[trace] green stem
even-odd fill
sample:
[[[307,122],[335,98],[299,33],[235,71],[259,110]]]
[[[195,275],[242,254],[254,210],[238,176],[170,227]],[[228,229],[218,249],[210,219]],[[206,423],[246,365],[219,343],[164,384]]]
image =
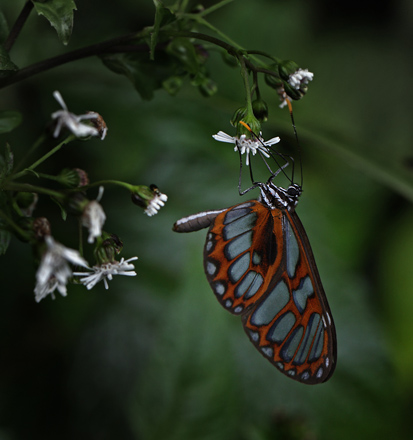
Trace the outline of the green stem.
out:
[[[24,183],[19,183],[9,182],[11,183],[6,183],[2,189],[8,191],[17,191],[30,192],[44,194],[51,196],[59,200],[64,201],[65,197],[61,192],[56,191],[46,188]]]
[[[35,142],[29,150],[20,161],[17,166],[16,166],[14,171],[17,172],[22,168],[24,164],[27,160],[29,156],[33,154],[42,143],[46,140],[48,136],[44,133],[35,141]]]
[[[221,8],[234,1],[235,0],[223,0],[212,6],[208,8],[207,8],[203,11],[201,11],[198,15],[203,17]]]
[[[18,233],[21,237],[27,241],[29,241],[30,237],[28,233],[22,229],[5,213],[1,210],[0,211],[0,218],[9,226]]]
[[[115,180],[111,179],[106,179],[104,180],[98,181],[81,187],[82,190],[85,190],[100,186],[107,184],[117,185],[125,188],[129,190],[131,192],[135,185],[131,185],[125,182]],[[70,192],[78,192],[80,188],[76,188],[68,190]]]
[[[211,24],[206,20],[203,18],[196,15],[194,15],[195,20],[200,24],[206,27],[211,30],[223,39],[229,43],[232,47],[237,49],[240,50],[244,50],[242,47],[229,37],[217,28]]]
[[[249,81],[249,77],[247,68],[245,64],[245,60],[243,56],[240,56],[239,59],[241,66],[241,75],[243,79],[246,93],[247,107],[247,115],[253,115],[252,100],[250,83]]]
[[[59,150],[65,145],[75,139],[76,139],[76,136],[72,134],[68,136],[65,140],[60,143],[55,147],[34,163],[29,167],[19,172],[12,176],[13,180],[15,180],[25,175],[30,171],[32,171],[38,166]]]

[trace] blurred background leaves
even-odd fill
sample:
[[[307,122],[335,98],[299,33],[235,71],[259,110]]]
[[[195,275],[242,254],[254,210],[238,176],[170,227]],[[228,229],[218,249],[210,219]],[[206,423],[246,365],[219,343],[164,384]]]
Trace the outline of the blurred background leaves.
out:
[[[107,214],[107,229],[118,233],[124,242],[123,257],[138,255],[136,278],[112,280],[109,292],[100,285],[89,292],[72,285],[67,297],[35,304],[33,294],[35,269],[26,247],[14,239],[1,262],[0,349],[0,439],[221,439],[261,440],[274,439],[411,439],[413,388],[413,295],[412,262],[413,138],[411,97],[413,7],[408,0],[387,1],[263,0],[238,0],[208,17],[219,28],[244,47],[263,50],[283,59],[292,59],[316,74],[305,98],[293,107],[303,155],[304,192],[297,210],[308,233],[336,323],[338,339],[338,367],[329,383],[309,388],[280,375],[250,344],[238,319],[219,307],[202,271],[202,254],[205,232],[181,236],[170,231],[175,219],[201,210],[218,209],[238,203],[238,158],[229,146],[215,142],[210,136],[220,130],[231,132],[229,120],[234,110],[245,103],[240,72],[225,65],[218,54],[212,53],[206,64],[219,92],[206,100],[187,83],[174,98],[159,90],[152,101],[143,101],[127,80],[106,69],[98,58],[88,58],[52,70],[1,90],[0,111],[17,110],[23,114],[22,129],[0,135],[1,146],[10,143],[17,157],[37,138],[56,107],[52,92],[59,89],[72,111],[98,110],[109,126],[107,139],[74,144],[54,157],[51,168],[78,167],[86,169],[93,180],[110,177],[140,184],[156,183],[170,198],[157,217],[149,218],[128,201],[130,196],[108,186],[101,202]],[[78,2],[69,50],[131,32],[153,23],[153,2]],[[32,14],[10,54],[20,68],[64,51],[50,24]],[[270,106],[269,122],[264,125],[264,138],[280,135],[285,148],[296,148],[287,109],[280,110],[278,96],[263,85],[261,93]],[[72,241],[57,212],[50,211],[55,237],[75,247],[75,227]],[[10,27],[24,2],[7,0],[0,7]]]

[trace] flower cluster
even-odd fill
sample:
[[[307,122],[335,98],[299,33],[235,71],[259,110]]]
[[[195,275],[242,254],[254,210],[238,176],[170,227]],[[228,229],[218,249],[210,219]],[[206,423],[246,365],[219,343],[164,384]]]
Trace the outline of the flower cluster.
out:
[[[98,185],[90,183],[86,172],[78,168],[72,169],[65,168],[57,176],[41,175],[56,181],[65,189],[61,191],[46,191],[58,204],[64,217],[68,214],[73,214],[78,218],[79,224],[88,230],[87,242],[93,246],[96,263],[92,268],[79,251],[67,247],[60,243],[52,236],[50,222],[44,217],[32,218],[42,189],[38,187],[39,193],[27,192],[16,192],[14,205],[18,214],[23,220],[24,229],[20,229],[21,238],[32,244],[35,253],[38,257],[39,263],[36,275],[36,284],[34,289],[35,301],[39,302],[49,294],[54,300],[56,291],[63,296],[67,296],[67,286],[70,281],[82,284],[89,290],[102,280],[107,290],[109,282],[115,275],[136,276],[134,262],[138,257],[117,260],[116,256],[121,252],[123,244],[116,235],[107,233],[103,229],[106,219],[106,215],[100,202],[103,194],[103,186],[99,185],[99,193],[96,200],[89,200],[86,195],[87,190]],[[107,132],[107,127],[102,117],[97,112],[91,112],[81,115],[77,115],[69,111],[60,93],[56,90],[53,94],[62,109],[51,114],[54,124],[53,137],[58,137],[63,129],[69,130],[74,138],[98,137],[103,140]],[[148,217],[155,215],[168,199],[156,186],[134,185],[112,180],[107,182],[129,189],[134,203],[143,208]],[[10,152],[8,169],[13,170],[12,156]],[[59,146],[70,140],[66,139],[53,150],[58,151]],[[85,268],[83,272],[73,270],[81,268]],[[36,166],[41,163],[42,159],[35,162]],[[23,176],[26,171],[22,171],[19,176]]]

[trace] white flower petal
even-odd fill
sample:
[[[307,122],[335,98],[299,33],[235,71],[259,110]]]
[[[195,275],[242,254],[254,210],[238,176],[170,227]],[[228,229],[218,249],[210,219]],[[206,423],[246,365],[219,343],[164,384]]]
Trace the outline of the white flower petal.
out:
[[[269,150],[265,147],[268,147],[277,143],[280,141],[280,137],[275,137],[267,141],[263,140],[260,132],[259,139],[250,139],[244,134],[241,135],[240,138],[232,137],[225,133],[220,131],[212,137],[220,142],[235,143],[234,151],[239,151],[241,155],[246,154],[246,166],[249,166],[250,162],[250,154],[255,155],[260,151],[266,158],[270,157]]]
[[[138,257],[133,257],[125,261],[123,257],[119,262],[117,261],[110,263],[105,263],[99,266],[95,266],[92,268],[87,268],[94,272],[77,272],[73,273],[73,275],[81,277],[80,282],[85,285],[88,290],[92,289],[97,283],[103,280],[106,289],[110,288],[109,287],[107,280],[112,280],[113,275],[136,276],[135,265],[129,263],[138,259]]]
[[[52,119],[56,120],[56,127],[53,134],[53,137],[58,137],[62,128],[65,127],[69,129],[75,136],[80,138],[92,136],[98,136],[99,132],[96,128],[86,124],[81,123],[82,120],[95,119],[97,116],[97,114],[93,112],[83,115],[76,115],[68,111],[68,109],[59,91],[54,91],[53,95],[59,104],[61,105],[62,109],[55,112],[51,115]]]
[[[52,236],[46,236],[45,241],[47,248],[46,252],[43,254],[42,259],[36,274],[36,285],[34,290],[36,303],[38,302],[49,294],[54,298],[54,292],[56,289],[60,292],[62,296],[66,296],[67,292],[66,286],[68,281],[72,275],[72,271],[68,263],[85,267],[89,267],[87,263],[80,255],[78,251],[67,248],[54,240]]]
[[[236,142],[238,139],[229,135],[222,131],[219,131],[216,135],[212,135],[213,138],[218,141],[223,142],[232,143],[236,143]]]

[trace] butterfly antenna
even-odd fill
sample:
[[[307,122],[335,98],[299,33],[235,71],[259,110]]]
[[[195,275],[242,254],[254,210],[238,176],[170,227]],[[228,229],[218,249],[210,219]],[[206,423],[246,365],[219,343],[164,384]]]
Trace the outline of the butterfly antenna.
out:
[[[287,105],[289,110],[294,133],[296,140],[298,149],[298,153],[300,164],[301,183],[300,185],[302,188],[303,184],[303,171],[301,154],[301,150],[299,142],[297,130],[295,124],[293,113],[292,104],[290,100],[291,99],[286,98]],[[294,167],[293,169],[293,178],[294,176]]]

